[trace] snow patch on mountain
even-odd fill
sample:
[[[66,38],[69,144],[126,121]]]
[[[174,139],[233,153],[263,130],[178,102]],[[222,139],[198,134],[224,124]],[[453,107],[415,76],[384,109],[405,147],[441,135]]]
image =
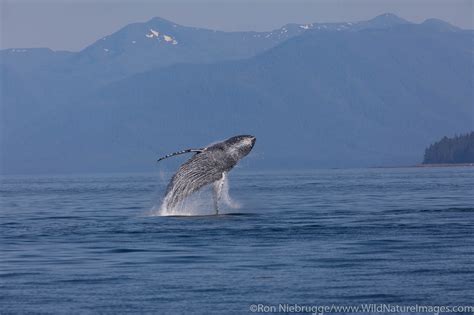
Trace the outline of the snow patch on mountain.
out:
[[[163,35],[164,40],[167,42],[169,42],[173,44],[174,45],[178,44],[177,40],[172,37],[173,36],[167,35]]]
[[[150,29],[150,33],[146,34],[145,36],[148,38],[159,38],[159,34],[161,34],[157,31],[152,29]]]
[[[149,33],[148,33],[144,35],[148,38],[155,38],[159,40],[163,39],[166,42],[174,45],[178,44],[178,42],[173,36],[164,34],[160,36],[160,32],[156,30],[152,29],[150,29]],[[136,41],[132,42],[135,43],[135,42]]]

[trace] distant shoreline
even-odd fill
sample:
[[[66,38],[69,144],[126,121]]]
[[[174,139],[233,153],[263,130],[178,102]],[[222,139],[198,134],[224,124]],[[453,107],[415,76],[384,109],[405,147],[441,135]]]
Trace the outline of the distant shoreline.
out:
[[[428,164],[419,164],[408,166],[406,167],[460,167],[458,166],[465,167],[470,167],[474,166],[474,163],[432,163]]]
[[[404,165],[394,166],[381,166],[367,167],[370,168],[431,168],[452,167],[474,167],[474,163],[437,163],[435,164],[424,164],[408,165],[402,166]]]
[[[433,164],[418,164],[412,167],[470,167],[474,166],[474,163],[435,163]]]

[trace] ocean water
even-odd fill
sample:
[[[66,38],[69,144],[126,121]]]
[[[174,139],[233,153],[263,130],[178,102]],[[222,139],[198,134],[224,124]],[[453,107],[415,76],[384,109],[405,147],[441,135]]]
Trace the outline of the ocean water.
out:
[[[248,313],[251,304],[272,305],[283,303],[307,305],[357,305],[361,303],[387,303],[405,305],[472,305],[474,300],[474,167],[450,167],[446,168],[417,168],[322,170],[302,172],[253,172],[237,169],[230,173],[230,195],[242,206],[237,209],[224,209],[224,215],[213,216],[210,208],[194,209],[196,216],[152,216],[149,210],[158,203],[167,183],[157,173],[137,174],[62,176],[2,176],[0,192],[0,313],[155,313],[159,314],[192,313],[213,314]]]

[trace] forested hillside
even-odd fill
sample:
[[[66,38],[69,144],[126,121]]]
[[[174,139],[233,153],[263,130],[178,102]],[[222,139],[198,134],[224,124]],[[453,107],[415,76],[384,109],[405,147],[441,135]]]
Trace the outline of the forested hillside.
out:
[[[474,132],[462,135],[457,135],[452,138],[445,137],[429,146],[425,151],[423,164],[447,164],[470,163],[474,163]]]

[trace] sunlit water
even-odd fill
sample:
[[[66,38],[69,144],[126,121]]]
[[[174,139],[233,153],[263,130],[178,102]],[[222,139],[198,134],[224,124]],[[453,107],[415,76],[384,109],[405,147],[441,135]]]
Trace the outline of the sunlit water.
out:
[[[392,303],[441,305],[472,304],[474,288],[474,168],[434,168],[325,170],[306,172],[244,172],[238,169],[230,173],[230,195],[242,206],[238,209],[227,209],[228,215],[212,216],[212,208],[197,209],[198,216],[150,216],[150,210],[159,203],[166,184],[157,174],[69,176],[2,177],[0,194],[0,313],[40,312],[83,313],[247,313],[251,303],[274,304],[282,303],[325,304]]]

